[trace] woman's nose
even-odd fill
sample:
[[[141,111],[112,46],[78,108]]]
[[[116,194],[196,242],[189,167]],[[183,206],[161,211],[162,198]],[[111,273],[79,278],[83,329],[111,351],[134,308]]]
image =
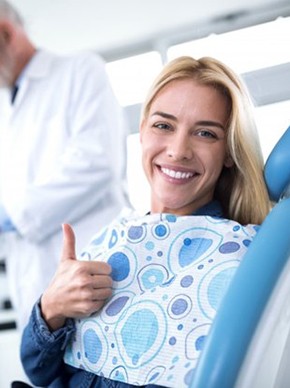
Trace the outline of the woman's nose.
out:
[[[167,148],[167,155],[173,160],[180,160],[191,159],[193,155],[193,150],[192,145],[188,136],[180,135],[176,135],[171,138]]]

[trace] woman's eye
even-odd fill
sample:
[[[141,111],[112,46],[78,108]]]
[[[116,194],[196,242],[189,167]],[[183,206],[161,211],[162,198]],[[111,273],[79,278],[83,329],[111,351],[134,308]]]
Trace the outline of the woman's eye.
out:
[[[202,130],[198,131],[198,136],[201,136],[202,137],[214,139],[217,138],[216,134],[210,131],[206,130]]]
[[[155,123],[153,126],[156,128],[167,131],[170,130],[171,130],[171,126],[165,123]]]

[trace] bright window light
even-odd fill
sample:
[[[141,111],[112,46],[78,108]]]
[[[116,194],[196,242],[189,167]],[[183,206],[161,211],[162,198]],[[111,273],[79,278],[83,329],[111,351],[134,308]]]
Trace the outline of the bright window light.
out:
[[[120,104],[124,106],[130,105],[143,102],[150,86],[154,79],[162,68],[162,63],[160,54],[157,52],[149,52],[147,53],[107,63],[106,66],[107,70],[112,86]]]
[[[290,125],[289,110],[290,112],[290,101],[289,100],[280,102],[255,108],[256,120],[257,125],[262,149],[265,162],[269,155],[275,145],[280,138],[286,130]]]
[[[169,60],[182,55],[189,55],[198,58],[205,56],[211,56],[216,58],[233,68],[236,72],[243,73],[288,62],[290,62],[289,37],[290,35],[290,17],[284,18],[280,17],[275,21],[218,35],[213,34],[205,38],[196,40],[173,46],[168,51],[168,56]]]

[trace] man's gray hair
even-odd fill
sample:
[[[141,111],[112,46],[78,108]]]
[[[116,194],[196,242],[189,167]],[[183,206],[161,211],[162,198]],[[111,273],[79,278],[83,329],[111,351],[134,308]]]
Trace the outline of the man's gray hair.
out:
[[[10,20],[13,23],[23,26],[24,24],[24,22],[20,14],[19,13],[8,1],[4,0],[0,0],[0,19],[3,18]]]

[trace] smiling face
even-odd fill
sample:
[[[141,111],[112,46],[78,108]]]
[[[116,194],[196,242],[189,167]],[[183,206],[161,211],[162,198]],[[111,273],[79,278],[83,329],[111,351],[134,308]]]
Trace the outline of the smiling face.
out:
[[[228,118],[228,107],[226,98],[213,87],[201,85],[189,79],[171,81],[159,92],[153,101],[148,114],[141,126],[142,161],[144,170],[151,187],[151,212],[166,212],[181,215],[190,214],[213,199],[214,192],[217,181],[224,166],[229,167],[233,164],[226,154],[226,125]]]

